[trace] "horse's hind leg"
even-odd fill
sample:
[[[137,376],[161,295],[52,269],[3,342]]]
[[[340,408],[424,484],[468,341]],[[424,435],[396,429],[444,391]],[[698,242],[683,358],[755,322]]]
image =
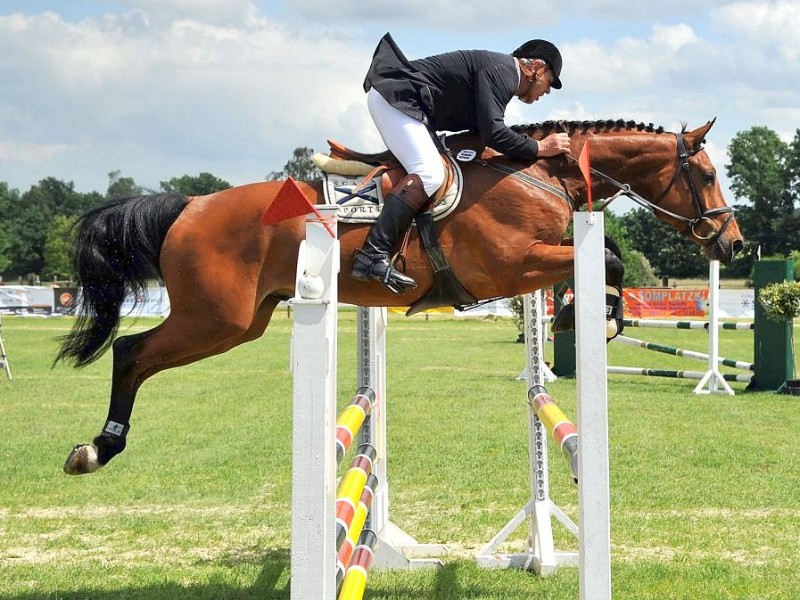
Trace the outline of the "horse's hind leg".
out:
[[[255,314],[249,316],[249,323],[229,319],[224,322],[214,319],[194,319],[188,322],[184,316],[170,316],[159,326],[146,332],[118,338],[113,345],[113,369],[111,395],[108,416],[103,431],[89,444],[83,444],[75,447],[64,465],[65,472],[69,474],[82,474],[96,471],[125,449],[127,434],[137,391],[143,382],[154,374],[167,369],[185,365],[226,351],[240,344],[261,337],[280,299],[268,296],[261,304]]]

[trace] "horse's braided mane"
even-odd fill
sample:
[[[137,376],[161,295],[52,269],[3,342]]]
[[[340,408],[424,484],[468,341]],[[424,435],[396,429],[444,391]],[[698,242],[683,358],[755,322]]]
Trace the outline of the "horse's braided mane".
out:
[[[511,129],[518,133],[530,133],[534,131],[540,131],[545,135],[552,132],[565,132],[571,134],[576,132],[585,133],[589,131],[598,132],[605,132],[625,130],[632,130],[654,133],[664,133],[665,129],[661,126],[656,127],[653,123],[647,124],[631,120],[613,119],[606,120],[591,120],[577,121],[553,120],[535,124],[511,126]]]

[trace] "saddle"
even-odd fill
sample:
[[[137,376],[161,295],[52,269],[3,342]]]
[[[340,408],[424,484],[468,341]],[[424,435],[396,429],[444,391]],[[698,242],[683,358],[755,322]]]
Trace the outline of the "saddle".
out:
[[[407,174],[405,169],[389,150],[373,153],[359,152],[333,140],[328,140],[330,154],[315,154],[312,158],[317,168],[328,176],[338,176],[359,180],[350,186],[350,193],[363,199],[364,195],[359,192],[376,183],[381,192],[370,200],[375,204],[380,204],[386,195]],[[434,209],[434,218],[441,219],[454,210],[461,196],[461,169],[447,152],[440,153],[445,172],[444,183],[431,198],[431,202],[426,206],[426,210]],[[377,213],[368,217],[361,211],[353,211],[357,214],[350,214],[346,211],[340,211],[339,220],[360,222],[377,219]],[[333,189],[342,187],[340,181],[332,181],[330,190],[326,190],[326,200],[330,203],[345,204],[352,196],[343,201],[341,197],[335,199],[331,198]],[[447,203],[446,209],[436,207],[443,203]]]
[[[313,158],[315,165],[324,173],[326,202],[344,205],[344,214],[340,211],[340,220],[354,222],[369,222],[377,218],[382,200],[407,173],[390,151],[370,154],[356,151],[329,139],[330,155],[316,154]],[[439,208],[437,218],[442,218],[454,210],[461,195],[462,174],[457,164],[448,153],[440,153],[445,167],[445,182],[415,219],[419,234],[434,272],[433,285],[424,296],[410,307],[406,314],[409,316],[427,309],[444,306],[454,306],[460,308],[477,303],[477,299],[464,288],[454,275],[440,245],[433,214]],[[376,186],[376,198],[367,198],[366,207],[361,192],[368,186]],[[347,178],[359,178],[358,182],[351,186],[343,186],[335,181],[337,176]],[[344,190],[346,194],[342,199],[336,199],[336,193]],[[349,206],[348,202],[355,199],[359,202],[357,206]],[[408,232],[402,246],[407,244]]]

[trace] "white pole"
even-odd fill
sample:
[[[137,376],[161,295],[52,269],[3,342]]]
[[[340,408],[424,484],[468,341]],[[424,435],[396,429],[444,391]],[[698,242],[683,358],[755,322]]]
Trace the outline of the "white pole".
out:
[[[373,472],[379,480],[367,519],[368,528],[378,533],[382,532],[389,520],[388,511],[388,503],[389,489],[386,468],[386,372],[386,335],[388,316],[386,307],[379,308],[357,307],[357,386],[368,386],[376,393],[375,405],[359,431],[359,444],[370,443],[376,450],[376,457],[373,463]]]
[[[579,528],[551,499],[549,493],[549,476],[547,431],[531,405],[527,410],[528,418],[530,488],[531,499],[476,555],[479,566],[490,568],[516,568],[532,570],[541,576],[551,575],[561,566],[578,566],[578,553],[556,550],[553,537],[552,516],[577,537]],[[523,297],[526,364],[524,372],[528,390],[535,385],[543,385],[546,379],[544,356],[544,336],[545,328],[541,317],[545,312],[541,289]],[[498,553],[498,549],[526,520],[528,524],[527,550],[521,553]]]
[[[313,214],[306,221],[306,240],[301,244],[298,260],[295,296],[292,301],[294,312],[292,359],[293,385],[292,511],[290,596],[292,600],[335,600],[336,584],[335,497],[336,491],[336,458],[335,443],[337,354],[337,317],[339,257],[339,243]],[[336,207],[318,207],[328,225],[336,232]]]
[[[719,357],[719,315],[718,311],[719,297],[719,261],[712,260],[709,267],[709,348],[708,369],[694,389],[694,393],[699,394],[719,393],[736,394],[721,374],[718,367]]]
[[[371,443],[376,450],[373,472],[379,480],[368,516],[367,526],[378,535],[378,542],[373,554],[372,569],[435,568],[443,565],[439,557],[448,553],[447,546],[440,544],[422,544],[390,520],[389,507],[389,488],[387,460],[387,396],[386,341],[388,318],[387,308],[359,307],[357,333],[358,385],[368,385],[376,393],[376,402],[368,418],[362,426],[359,436],[360,443]]]
[[[581,600],[611,600],[609,459],[608,454],[608,408],[606,368],[606,338],[604,240],[604,222],[602,213],[584,212],[574,214],[575,256],[575,300],[576,304],[577,392],[578,399],[577,416],[579,464],[579,574]]]
[[[549,494],[549,469],[547,433],[545,426],[537,416],[534,408],[531,405],[528,411],[529,453],[529,467],[531,475],[530,492],[533,504],[529,521],[528,550],[539,560],[534,563],[534,568],[538,575],[546,576],[554,573],[558,566],[552,529],[551,512],[551,502]],[[538,290],[533,294],[526,294],[523,299],[523,312],[525,333],[527,384],[528,391],[532,386],[543,386],[545,382],[542,367],[544,363],[544,340],[543,331],[545,327],[540,321],[542,302],[542,290]]]

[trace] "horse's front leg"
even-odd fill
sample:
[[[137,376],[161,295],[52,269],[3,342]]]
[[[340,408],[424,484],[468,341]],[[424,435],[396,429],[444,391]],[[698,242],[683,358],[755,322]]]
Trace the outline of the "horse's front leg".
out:
[[[606,235],[605,240],[605,269],[606,291],[605,297],[607,325],[606,336],[609,341],[621,333],[623,329],[623,313],[622,296],[624,269],[621,252],[617,244]],[[572,302],[563,307],[556,316],[551,328],[553,332],[573,330],[575,322],[574,303]],[[562,242],[564,246],[572,246],[572,239],[567,239]]]
[[[504,295],[511,296],[528,293],[555,285],[572,277],[574,269],[574,250],[571,244],[550,245],[537,241],[528,246],[524,255],[521,267],[522,275],[518,281],[515,289]]]

